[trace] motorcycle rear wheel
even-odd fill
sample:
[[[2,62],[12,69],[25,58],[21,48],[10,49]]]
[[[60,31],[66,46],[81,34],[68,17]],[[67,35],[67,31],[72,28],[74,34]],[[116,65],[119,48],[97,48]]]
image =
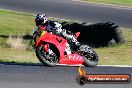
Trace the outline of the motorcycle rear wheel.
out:
[[[82,54],[84,58],[84,61],[83,65],[87,67],[94,67],[98,65],[99,60],[97,55],[95,51],[90,47],[86,45],[81,45],[80,48],[81,54]]]
[[[56,65],[58,62],[58,55],[56,49],[55,51],[56,47],[52,44],[48,43],[46,44],[49,44],[51,50],[53,51],[53,55],[48,54],[44,49],[43,46],[45,45],[40,45],[37,47],[35,53],[36,51],[36,55],[40,62],[44,64],[46,66],[52,67]]]

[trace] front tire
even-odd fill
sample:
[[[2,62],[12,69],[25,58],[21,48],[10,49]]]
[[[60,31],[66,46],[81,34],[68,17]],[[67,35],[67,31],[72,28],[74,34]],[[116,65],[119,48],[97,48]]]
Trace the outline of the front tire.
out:
[[[52,67],[56,65],[58,63],[58,59],[57,50],[56,51],[57,48],[52,44],[48,43],[50,47],[49,48],[53,51],[53,55],[47,54],[49,53],[45,51],[43,47],[45,46],[43,45],[39,45],[36,49],[36,55],[40,62],[44,64],[46,66]]]

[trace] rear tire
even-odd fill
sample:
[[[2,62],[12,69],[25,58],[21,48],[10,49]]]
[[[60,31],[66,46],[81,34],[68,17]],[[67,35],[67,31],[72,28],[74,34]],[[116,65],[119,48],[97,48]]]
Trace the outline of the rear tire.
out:
[[[36,55],[40,62],[44,64],[46,66],[52,67],[56,65],[58,62],[58,54],[56,49],[57,49],[53,44],[47,43],[51,46],[53,47],[49,48],[53,51],[54,55],[52,56],[47,54],[47,53],[44,49],[42,45],[40,45],[37,47],[35,53],[36,51]]]
[[[99,62],[97,54],[95,53],[94,52],[93,56],[88,58],[84,57],[85,63],[84,61],[84,66],[89,67],[94,67],[98,65],[98,60]],[[89,60],[89,58],[90,58],[90,59]]]
[[[84,57],[84,61],[83,65],[87,67],[93,67],[97,66],[97,65],[99,61],[98,57],[95,51],[90,47],[86,45],[81,45],[80,48],[80,50]]]

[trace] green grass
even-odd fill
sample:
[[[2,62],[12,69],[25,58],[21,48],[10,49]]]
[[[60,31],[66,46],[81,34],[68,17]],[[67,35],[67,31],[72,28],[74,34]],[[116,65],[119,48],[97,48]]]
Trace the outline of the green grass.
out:
[[[104,3],[109,4],[122,5],[127,6],[125,5],[130,6],[132,6],[132,0],[82,0],[85,1],[91,2]]]
[[[25,14],[8,11],[6,11],[0,10],[0,62],[9,62],[26,63],[39,63],[38,59],[37,59],[33,49],[29,50],[23,50],[19,49],[9,48],[6,46],[6,42],[8,38],[9,37],[2,37],[5,36],[9,36],[10,34],[15,35],[21,35],[32,34],[32,28],[35,26],[34,21],[34,16],[32,15]],[[115,64],[120,65],[132,65],[132,30],[130,30],[124,29],[123,32],[126,39],[126,43],[122,45],[118,45],[101,48],[96,48],[95,50],[97,53],[100,59],[99,65],[100,64],[107,64],[111,65]],[[26,43],[28,46],[29,44],[28,40],[27,42],[23,42]],[[26,41],[25,39],[24,41]]]
[[[104,48],[99,48],[95,49],[98,54],[100,58],[100,64],[109,64],[109,65],[113,64],[117,65],[116,64],[128,65],[132,65],[132,30],[124,29],[123,32],[125,37],[126,43],[122,45],[117,45]]]
[[[0,48],[0,62],[9,62],[24,63],[40,63],[38,59],[37,59],[35,54],[34,51],[28,51],[15,49],[9,48]]]
[[[31,34],[31,31],[34,24],[34,20],[33,16],[27,14],[23,14],[14,12],[6,11],[1,10],[0,13],[0,35],[10,35],[10,34],[14,35],[18,35],[29,34],[27,33]]]
[[[31,35],[32,31],[31,33],[34,23],[34,16],[27,14],[18,13],[10,11],[8,11],[0,10],[0,47],[6,47],[6,41],[8,36],[10,35],[17,36],[21,36],[29,34]]]
[[[11,62],[28,63],[37,63],[39,62],[36,57],[34,52],[32,51],[21,50],[10,48],[9,49],[7,45],[6,44],[7,39],[8,41],[8,36],[11,35],[18,36],[22,36],[28,34],[32,35],[32,28],[33,28],[35,24],[34,23],[34,17],[33,15],[25,14],[9,11],[0,10],[0,62]],[[30,42],[26,40],[22,41],[28,45],[29,43]]]

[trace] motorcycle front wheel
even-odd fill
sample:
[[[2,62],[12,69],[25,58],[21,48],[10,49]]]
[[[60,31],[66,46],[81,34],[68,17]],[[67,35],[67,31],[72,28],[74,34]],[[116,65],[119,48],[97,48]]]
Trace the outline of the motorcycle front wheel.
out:
[[[53,44],[47,43],[46,44],[42,45],[39,45],[36,49],[36,55],[40,62],[44,64],[46,66],[52,67],[56,65],[58,62],[58,54],[56,50],[56,48]],[[44,45],[45,45],[48,44],[48,49],[49,49],[51,53],[47,52],[44,48]]]

